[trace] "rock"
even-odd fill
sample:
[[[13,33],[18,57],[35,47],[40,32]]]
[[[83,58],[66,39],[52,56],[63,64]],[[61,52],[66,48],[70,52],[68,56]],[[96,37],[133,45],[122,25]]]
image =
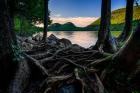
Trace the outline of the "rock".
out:
[[[59,43],[61,47],[67,47],[72,45],[71,41],[67,39],[63,38],[61,39],[59,39]]]
[[[72,45],[71,41],[67,39],[64,38],[60,39],[55,36],[56,35],[51,34],[48,38],[47,41],[48,39],[47,43],[50,45],[56,45],[60,47],[67,47],[71,45]]]
[[[41,33],[36,33],[38,34],[35,34],[32,36],[32,40],[39,41],[41,41],[43,37],[43,34]]]
[[[47,43],[50,45],[58,45],[59,40],[60,39],[55,36],[56,35],[51,34],[47,39]]]
[[[25,42],[22,42],[21,45],[24,50],[31,50],[33,47],[33,45]]]
[[[30,37],[26,38],[30,41],[32,41],[32,37]]]
[[[32,38],[33,37],[29,37],[25,39],[25,42],[32,44],[36,43],[35,42]]]
[[[54,35],[52,34],[46,39],[51,40],[58,41],[60,39],[58,38]]]
[[[77,52],[81,52],[85,50],[86,49],[76,44],[73,44],[71,48],[71,50]]]

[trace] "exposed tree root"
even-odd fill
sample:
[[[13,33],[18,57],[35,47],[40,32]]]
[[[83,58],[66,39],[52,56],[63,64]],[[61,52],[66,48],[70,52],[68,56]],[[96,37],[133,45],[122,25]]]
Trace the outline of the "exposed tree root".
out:
[[[37,71],[37,75],[33,69],[32,72],[36,76],[29,76],[33,79],[29,80],[31,81],[26,90],[30,90],[28,88],[31,88],[32,85],[36,85],[33,90],[21,92],[22,93],[68,93],[65,91],[68,91],[74,93],[118,93],[118,91],[124,91],[123,89],[113,88],[112,84],[114,84],[118,87],[119,87],[123,86],[120,84],[124,84],[126,83],[122,82],[117,78],[115,77],[120,76],[120,71],[121,71],[126,74],[128,75],[122,77],[127,78],[126,76],[132,74],[130,73],[125,73],[126,71],[130,70],[130,65],[125,65],[126,67],[128,69],[117,68],[122,66],[120,66],[120,64],[124,67],[122,62],[125,61],[125,64],[127,64],[127,62],[132,65],[134,61],[135,62],[139,59],[139,55],[137,55],[136,52],[140,55],[139,51],[134,50],[139,49],[140,45],[137,40],[139,39],[137,39],[133,38],[137,36],[132,36],[132,37],[128,42],[125,47],[121,49],[118,53],[113,54],[102,52],[95,50],[86,49],[77,45],[73,45],[65,46],[69,44],[63,44],[59,45],[58,43],[52,45],[48,45],[40,43],[40,44],[36,46],[29,50],[29,48],[24,48],[24,52],[23,54],[28,61],[29,65],[40,72],[40,75]],[[136,47],[133,47],[132,43],[136,43],[137,45]],[[130,56],[128,55],[132,55],[131,60],[127,60]],[[127,90],[128,86],[123,87]],[[134,35],[136,35],[135,32]]]

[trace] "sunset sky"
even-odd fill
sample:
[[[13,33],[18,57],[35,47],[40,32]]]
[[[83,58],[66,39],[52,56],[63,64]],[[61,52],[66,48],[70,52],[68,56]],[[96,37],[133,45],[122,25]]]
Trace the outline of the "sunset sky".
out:
[[[49,8],[51,12],[51,18],[53,21],[53,23],[60,23],[62,24],[68,22],[72,22],[77,26],[81,26],[83,27],[88,25],[99,18],[100,17],[101,5],[101,0],[50,0],[49,4]],[[114,10],[120,8],[125,7],[126,3],[126,0],[112,0],[112,10]]]

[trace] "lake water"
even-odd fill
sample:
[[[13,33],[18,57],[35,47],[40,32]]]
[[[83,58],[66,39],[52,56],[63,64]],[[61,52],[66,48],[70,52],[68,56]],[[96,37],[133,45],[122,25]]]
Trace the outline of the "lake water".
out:
[[[77,44],[81,46],[86,48],[90,47],[90,46],[95,44],[97,40],[97,32],[95,31],[51,31],[53,32],[48,32],[48,37],[50,34],[54,34],[56,37],[61,38],[65,38],[70,40],[73,44]],[[113,32],[116,37],[118,35],[118,31],[114,31],[116,32]]]

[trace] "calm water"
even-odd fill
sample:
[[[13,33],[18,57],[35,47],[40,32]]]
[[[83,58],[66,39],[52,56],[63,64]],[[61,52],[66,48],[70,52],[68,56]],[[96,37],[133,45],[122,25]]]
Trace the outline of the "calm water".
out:
[[[65,38],[71,40],[71,41],[73,44],[77,44],[86,48],[90,47],[90,46],[95,44],[97,40],[97,32],[95,31],[66,31],[68,32],[64,31],[58,31],[60,32],[56,31],[52,31],[54,32],[48,32],[48,36],[51,34],[53,34],[59,38]],[[116,35],[116,32],[112,32],[115,34],[115,37],[118,33],[118,31]]]

